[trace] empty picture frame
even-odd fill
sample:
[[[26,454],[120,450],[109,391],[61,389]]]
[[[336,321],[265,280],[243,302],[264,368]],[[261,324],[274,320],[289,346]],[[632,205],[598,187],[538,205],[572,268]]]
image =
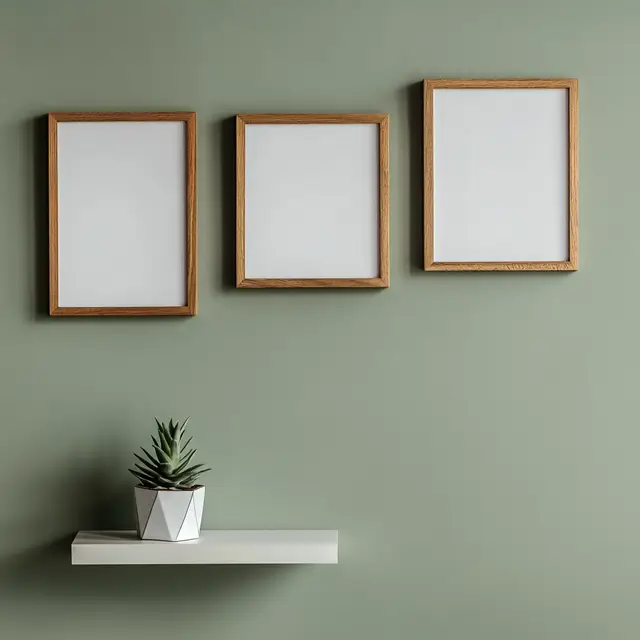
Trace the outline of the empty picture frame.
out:
[[[123,113],[49,113],[49,258],[50,316],[188,316],[196,314],[196,115],[189,112]]]
[[[389,287],[388,157],[388,116],[383,114],[299,115],[258,115],[237,115],[237,166],[236,283],[239,288],[298,287]]]
[[[573,271],[578,269],[578,84],[576,79],[505,79],[473,80],[429,79],[424,82],[425,235],[424,242],[425,271]]]

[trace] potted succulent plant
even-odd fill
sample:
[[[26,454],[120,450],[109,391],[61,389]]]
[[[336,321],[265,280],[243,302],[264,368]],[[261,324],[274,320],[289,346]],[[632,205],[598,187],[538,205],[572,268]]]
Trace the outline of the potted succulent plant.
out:
[[[139,485],[134,488],[138,533],[141,539],[168,541],[174,542],[195,539],[199,537],[204,501],[205,487],[196,483],[200,476],[211,469],[203,469],[203,464],[189,465],[197,450],[187,448],[192,438],[184,441],[187,419],[181,424],[171,419],[167,426],[156,418],[157,430],[157,437],[151,436],[155,455],[151,455],[145,448],[141,447],[144,457],[134,453],[140,464],[135,463],[135,469],[128,470],[139,480]]]

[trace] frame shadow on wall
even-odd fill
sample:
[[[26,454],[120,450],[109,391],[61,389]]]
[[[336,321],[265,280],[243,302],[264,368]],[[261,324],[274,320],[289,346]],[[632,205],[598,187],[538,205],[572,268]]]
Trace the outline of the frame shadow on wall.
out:
[[[423,84],[422,81],[409,85],[404,91],[407,104],[407,130],[409,170],[409,204],[410,210],[409,237],[409,252],[411,268],[411,272],[424,274],[423,240],[424,236],[424,221],[423,208],[424,204],[423,137]]]
[[[224,290],[235,290],[236,272],[236,257],[235,253],[236,241],[235,235],[236,223],[236,180],[235,167],[236,145],[236,135],[235,114],[216,122],[210,127],[212,140],[215,146],[214,153],[218,160],[220,167],[220,203],[222,220],[219,226],[221,230],[221,237],[219,243],[221,260],[217,259],[218,252],[212,252],[212,262],[210,268],[213,273],[217,268],[222,270],[219,282],[220,288]]]
[[[33,138],[32,161],[33,207],[34,255],[27,251],[28,256],[32,256],[34,272],[34,280],[33,284],[34,298],[32,302],[33,313],[37,318],[48,317],[49,297],[49,230],[48,225],[49,195],[48,172],[48,115],[37,116],[29,122]]]

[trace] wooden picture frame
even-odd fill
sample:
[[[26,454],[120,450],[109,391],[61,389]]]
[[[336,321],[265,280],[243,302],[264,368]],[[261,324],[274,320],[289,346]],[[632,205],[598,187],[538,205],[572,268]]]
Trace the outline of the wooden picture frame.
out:
[[[426,79],[424,83],[424,270],[429,271],[574,271],[578,269],[578,81],[574,79]],[[487,219],[504,226],[493,236],[494,228]],[[523,222],[516,222],[511,213],[518,210]],[[522,147],[522,157],[513,157],[518,144]],[[491,211],[492,200],[500,204]],[[496,127],[503,127],[504,135]]]
[[[388,114],[241,114],[236,117],[236,284],[238,288],[325,288],[329,287],[384,288],[389,287],[389,153]],[[346,225],[345,216],[361,216],[354,220],[342,240],[333,241],[343,230],[339,225]],[[353,263],[353,267],[328,264],[329,258],[321,254],[330,244],[334,262]],[[283,177],[274,174],[278,162],[284,163]],[[310,186],[309,191],[292,193],[302,183]],[[324,153],[333,153],[331,162],[321,163]],[[291,156],[291,149],[306,156],[300,160]],[[307,222],[318,234],[299,228]],[[289,258],[286,252],[297,253],[288,265],[282,266]],[[300,267],[290,265],[296,260],[304,262]],[[315,258],[321,265],[309,265]],[[325,208],[317,202],[330,202]],[[369,150],[374,150],[376,157],[371,158]],[[276,266],[269,264],[269,259],[278,262]],[[280,241],[282,251],[274,249]],[[335,167],[333,158],[343,171]]]
[[[51,316],[194,316],[197,309],[196,125],[196,114],[192,112],[68,112],[49,114],[49,312]]]

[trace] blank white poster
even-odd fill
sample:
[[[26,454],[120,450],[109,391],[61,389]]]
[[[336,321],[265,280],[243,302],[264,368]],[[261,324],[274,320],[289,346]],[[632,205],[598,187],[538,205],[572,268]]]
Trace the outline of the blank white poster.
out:
[[[182,306],[186,304],[186,126],[184,122],[59,122],[58,127],[58,222],[59,307],[107,307]]]
[[[568,260],[569,179],[568,164],[568,91],[564,89],[436,89],[433,96],[434,234],[434,257],[436,262],[516,262]]]
[[[245,278],[374,278],[379,276],[379,147],[378,124],[246,124],[245,132]]]

